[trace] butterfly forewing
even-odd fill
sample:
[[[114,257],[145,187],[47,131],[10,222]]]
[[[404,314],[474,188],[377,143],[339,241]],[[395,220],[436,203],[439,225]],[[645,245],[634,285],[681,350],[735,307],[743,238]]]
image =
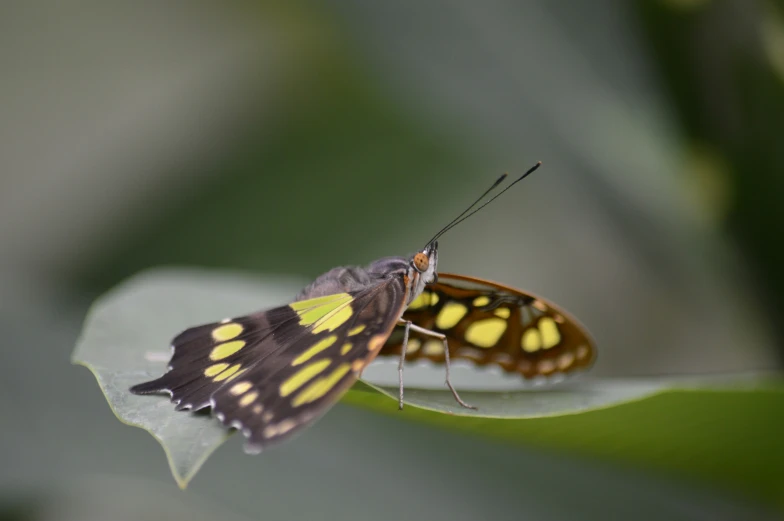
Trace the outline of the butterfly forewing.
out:
[[[518,373],[527,378],[572,372],[590,367],[597,356],[594,343],[583,326],[567,313],[548,302],[527,293],[489,281],[459,275],[439,274],[439,282],[427,286],[424,292],[408,308],[402,317],[421,327],[445,334],[448,341],[450,358],[468,360],[478,365],[494,364],[509,372]],[[442,342],[413,331],[410,336],[406,357],[408,361],[424,358],[437,362],[445,361]],[[380,352],[382,356],[399,356],[402,346],[402,332],[397,329]]]
[[[226,425],[240,429],[249,439],[248,450],[254,450],[289,436],[321,415],[349,388],[363,368],[378,354],[394,327],[405,302],[405,287],[400,279],[388,279],[376,285],[356,292],[334,294],[301,301],[252,315],[188,329],[175,338],[169,371],[159,379],[135,386],[131,391],[138,394],[168,392],[179,409],[211,406],[216,417]]]

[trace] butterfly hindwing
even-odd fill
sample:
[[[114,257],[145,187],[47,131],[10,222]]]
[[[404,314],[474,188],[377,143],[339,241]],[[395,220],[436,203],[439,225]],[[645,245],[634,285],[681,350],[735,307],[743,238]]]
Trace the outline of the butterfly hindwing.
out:
[[[428,285],[423,293],[407,308],[403,318],[421,327],[446,334],[451,358],[468,360],[478,365],[494,364],[509,372],[518,373],[527,378],[572,372],[590,367],[595,360],[596,352],[594,343],[583,326],[567,313],[549,302],[515,289],[492,282],[460,275],[439,274],[439,282]],[[437,362],[445,361],[442,342],[412,331],[405,360],[411,361],[424,358]],[[380,356],[399,356],[402,345],[402,334],[397,331],[390,337]]]
[[[378,353],[394,327],[405,303],[405,287],[400,279],[386,279],[376,285],[354,292],[321,296],[239,318],[188,329],[175,338],[170,370],[159,379],[132,387],[134,393],[169,392],[179,409],[211,406],[216,417],[226,425],[240,429],[249,439],[249,451],[289,436],[321,415],[353,384],[359,373]]]

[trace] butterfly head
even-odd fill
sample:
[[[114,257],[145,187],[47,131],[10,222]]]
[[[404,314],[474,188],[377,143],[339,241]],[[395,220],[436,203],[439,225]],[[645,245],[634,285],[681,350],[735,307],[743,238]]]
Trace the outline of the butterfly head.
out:
[[[436,282],[438,278],[437,274],[438,252],[438,242],[435,241],[427,244],[423,250],[414,254],[409,261],[408,274],[408,278],[411,282],[410,296],[410,300],[412,300],[421,294],[427,284]]]
[[[413,274],[416,274],[426,285],[437,281],[438,245],[438,241],[431,242],[421,251],[413,255],[410,261]]]

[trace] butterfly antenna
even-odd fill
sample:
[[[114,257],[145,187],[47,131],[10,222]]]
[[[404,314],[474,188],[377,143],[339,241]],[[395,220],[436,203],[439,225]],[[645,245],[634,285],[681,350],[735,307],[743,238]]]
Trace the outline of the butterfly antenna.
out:
[[[508,175],[507,173],[504,173],[496,180],[490,188],[489,188],[478,198],[459,215],[438,232],[436,234],[427,244],[430,244],[434,241],[448,229],[454,222],[459,220],[462,217],[486,196],[505,180]]]
[[[452,228],[470,217],[482,209],[526,177],[535,171],[541,166],[542,162],[538,161],[537,163],[517,179],[497,194],[483,204],[466,215],[464,215],[486,195],[502,181],[506,174],[501,178],[473,204],[468,208],[459,216],[437,233],[435,237],[429,242],[431,243],[436,240]]]

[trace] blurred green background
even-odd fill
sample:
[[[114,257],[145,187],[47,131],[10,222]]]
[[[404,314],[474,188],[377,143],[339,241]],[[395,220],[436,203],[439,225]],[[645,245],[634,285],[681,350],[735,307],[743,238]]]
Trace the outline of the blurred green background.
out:
[[[771,510],[749,498],[683,479],[550,452],[520,450],[339,405],[295,442],[255,458],[243,455],[237,438],[211,458],[186,492],[176,490],[160,448],[148,434],[116,422],[88,371],[69,365],[69,356],[90,301],[123,279],[147,267],[182,264],[250,270],[266,276],[312,277],[338,264],[363,264],[381,256],[411,253],[503,171],[519,173],[540,159],[544,169],[441,240],[440,269],[494,279],[541,294],[570,310],[590,328],[601,349],[593,374],[599,377],[778,370],[784,357],[784,245],[779,241],[784,215],[784,2],[740,0],[454,2],[261,2],[6,2],[0,9],[0,323],[4,328],[0,445],[0,519],[345,519],[771,519]]]

